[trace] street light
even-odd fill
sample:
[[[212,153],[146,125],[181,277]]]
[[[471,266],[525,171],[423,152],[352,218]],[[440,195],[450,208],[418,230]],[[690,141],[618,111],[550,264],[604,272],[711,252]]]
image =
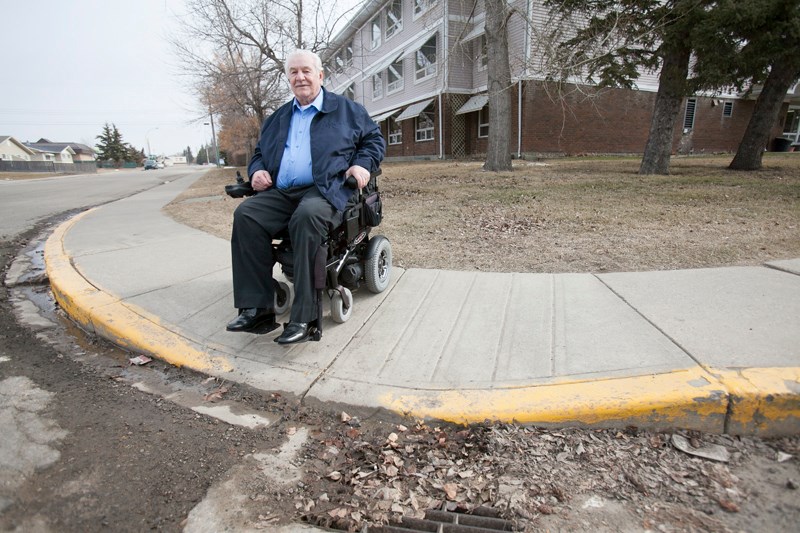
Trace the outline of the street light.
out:
[[[149,134],[151,131],[159,129],[159,127],[153,127],[148,130],[146,134],[146,140],[148,152],[148,158],[151,158],[152,154],[152,152],[149,141]]]

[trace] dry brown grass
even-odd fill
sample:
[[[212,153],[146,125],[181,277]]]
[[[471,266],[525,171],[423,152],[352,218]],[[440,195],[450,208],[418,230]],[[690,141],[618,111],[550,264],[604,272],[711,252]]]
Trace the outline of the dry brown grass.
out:
[[[384,163],[380,184],[385,210],[384,222],[376,231],[391,239],[395,265],[411,267],[508,272],[593,272],[649,270],[759,264],[766,260],[800,257],[800,154],[765,154],[763,170],[756,172],[736,172],[725,169],[731,157],[672,158],[671,176],[638,176],[639,159],[568,158],[537,163],[517,161],[512,173],[484,173],[479,162],[442,162]],[[227,239],[230,235],[232,211],[240,201],[224,197],[223,186],[234,181],[234,171],[212,171],[164,209],[178,221]]]

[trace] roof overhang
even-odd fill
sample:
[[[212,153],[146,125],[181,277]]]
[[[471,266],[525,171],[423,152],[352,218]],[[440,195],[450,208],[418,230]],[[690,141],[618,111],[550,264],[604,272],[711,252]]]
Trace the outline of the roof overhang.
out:
[[[390,111],[383,113],[371,118],[374,122],[378,123],[386,119],[395,114],[399,111],[400,108],[397,108]]]
[[[456,111],[456,115],[468,113],[478,111],[488,104],[488,95],[483,94],[473,96],[460,108]]]
[[[432,103],[434,99],[431,98],[426,100],[413,104],[407,107],[399,116],[395,118],[395,121],[398,122],[419,116],[425,108]]]

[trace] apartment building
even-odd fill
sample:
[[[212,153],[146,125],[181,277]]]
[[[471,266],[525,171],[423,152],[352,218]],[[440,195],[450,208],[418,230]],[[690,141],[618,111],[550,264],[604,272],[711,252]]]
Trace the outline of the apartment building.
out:
[[[387,158],[446,158],[481,157],[487,150],[489,106],[484,2],[480,0],[367,0],[345,29],[336,36],[322,56],[326,74],[326,88],[362,103],[380,126],[387,142]],[[599,88],[577,83],[559,87],[546,81],[548,73],[542,50],[550,16],[539,0],[516,0],[511,5],[518,12],[509,19],[509,56],[512,73],[512,151],[518,158],[545,154],[642,153],[647,139],[658,83],[658,72],[643,72],[635,90]],[[685,100],[672,144],[676,153],[735,152],[756,102],[733,93],[694,96]],[[800,105],[800,90],[782,113]],[[773,137],[782,136],[784,123],[776,124]]]

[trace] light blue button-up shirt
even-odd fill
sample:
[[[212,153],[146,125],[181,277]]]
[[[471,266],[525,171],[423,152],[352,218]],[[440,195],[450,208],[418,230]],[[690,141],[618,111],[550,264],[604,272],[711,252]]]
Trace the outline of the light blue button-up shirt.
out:
[[[277,188],[284,189],[307,186],[313,184],[310,129],[312,118],[321,110],[323,102],[323,91],[321,90],[312,103],[307,106],[300,106],[295,98],[292,107],[293,111],[288,134],[277,180]]]

